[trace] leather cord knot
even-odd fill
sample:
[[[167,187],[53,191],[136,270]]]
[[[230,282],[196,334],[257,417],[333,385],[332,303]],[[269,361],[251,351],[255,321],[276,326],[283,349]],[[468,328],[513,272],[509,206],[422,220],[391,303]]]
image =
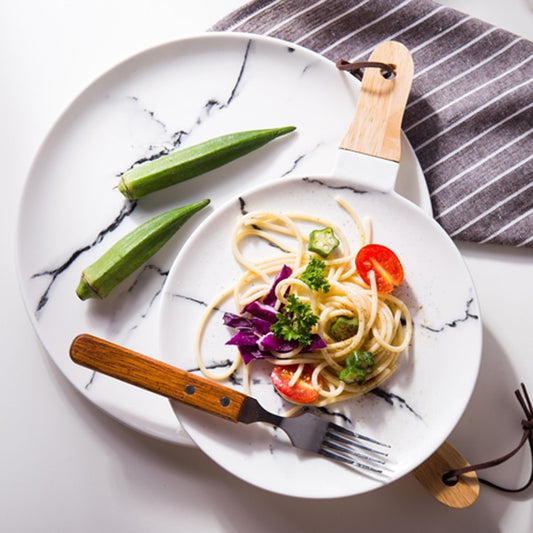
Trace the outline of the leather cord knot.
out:
[[[529,419],[531,420],[522,420],[522,426],[524,430],[527,430],[532,431],[533,429],[533,419]]]
[[[348,71],[356,77],[361,82],[363,75],[363,70],[366,68],[378,68],[382,70],[382,75],[386,78],[393,78],[396,74],[394,65],[380,62],[370,61],[363,61],[351,62],[341,59],[336,62],[336,66],[339,70]]]
[[[451,470],[442,475],[442,479],[445,484],[451,486],[455,485],[458,481],[461,475],[470,472],[488,468],[498,465],[506,461],[515,455],[524,445],[527,441],[529,444],[532,464],[530,477],[524,485],[518,488],[511,488],[503,487],[487,480],[479,478],[480,482],[499,490],[512,493],[520,492],[528,488],[533,483],[533,407],[525,386],[522,382],[521,389],[516,390],[515,394],[527,418],[522,420],[521,424],[524,431],[521,439],[518,445],[508,453],[499,458],[467,467]]]

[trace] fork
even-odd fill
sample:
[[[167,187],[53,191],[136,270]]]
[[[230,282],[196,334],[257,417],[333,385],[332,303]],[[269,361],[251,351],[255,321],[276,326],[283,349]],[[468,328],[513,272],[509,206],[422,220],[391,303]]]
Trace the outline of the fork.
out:
[[[73,340],[70,347],[70,358],[78,364],[150,391],[179,401],[229,420],[246,424],[262,422],[278,427],[286,433],[294,447],[315,453],[369,473],[382,474],[386,459],[389,445],[351,430],[308,412],[292,417],[283,417],[272,413],[263,408],[256,399],[240,392],[108,341],[88,334],[81,334]]]

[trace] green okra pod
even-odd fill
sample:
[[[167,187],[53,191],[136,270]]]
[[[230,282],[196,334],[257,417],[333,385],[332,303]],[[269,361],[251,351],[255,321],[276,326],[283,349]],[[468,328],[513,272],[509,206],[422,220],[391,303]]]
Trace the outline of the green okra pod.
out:
[[[81,300],[92,298],[104,298],[122,281],[141,266],[163,246],[191,216],[210,203],[209,198],[167,211],[148,220],[127,234],[118,241],[93,263],[83,270],[76,293]]]
[[[120,179],[117,189],[126,197],[133,200],[207,172],[224,165],[261,147],[277,137],[284,135],[294,130],[293,126],[286,127],[245,131],[233,133],[214,138],[196,145],[184,148],[134,167],[123,174]]]

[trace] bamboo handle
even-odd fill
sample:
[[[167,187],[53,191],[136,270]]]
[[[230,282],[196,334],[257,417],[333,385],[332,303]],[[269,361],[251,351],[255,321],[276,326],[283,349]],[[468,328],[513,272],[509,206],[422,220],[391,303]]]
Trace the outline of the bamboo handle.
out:
[[[413,471],[414,476],[424,487],[429,493],[442,503],[453,508],[464,508],[469,506],[475,502],[479,494],[479,481],[475,472],[471,472],[461,475],[458,481],[455,485],[451,486],[445,484],[442,478],[443,474],[453,469],[469,466],[469,464],[463,456],[448,442],[444,442],[438,450],[423,463]]]
[[[183,402],[192,406],[235,422],[239,421],[239,414],[241,407],[247,396],[239,392],[159,361],[99,338],[87,334],[83,334],[76,337],[73,341],[70,348],[70,357],[76,363],[86,367],[155,393]]]
[[[389,41],[378,46],[368,60],[394,65],[395,76],[388,79],[384,77],[378,68],[367,68],[364,73],[360,92],[354,117],[341,143],[340,148],[398,162],[400,161],[401,124],[412,81],[414,69],[412,57],[406,47],[397,42]]]

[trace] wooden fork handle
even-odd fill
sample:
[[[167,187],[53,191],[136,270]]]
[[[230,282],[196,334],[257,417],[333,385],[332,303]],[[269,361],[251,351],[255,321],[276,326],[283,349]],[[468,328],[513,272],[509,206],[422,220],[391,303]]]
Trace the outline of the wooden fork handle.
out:
[[[89,334],[81,334],[72,341],[70,348],[70,357],[75,363],[160,395],[183,402],[192,406],[235,422],[239,421],[239,414],[247,395],[193,374],[158,360],[146,356]]]

